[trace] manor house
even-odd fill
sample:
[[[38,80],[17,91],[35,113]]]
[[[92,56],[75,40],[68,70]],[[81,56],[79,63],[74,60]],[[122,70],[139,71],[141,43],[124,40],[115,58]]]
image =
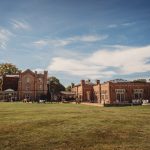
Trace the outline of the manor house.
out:
[[[45,73],[37,73],[37,71],[34,72],[29,69],[27,69],[27,70],[18,74],[12,75],[5,75],[0,77],[0,100],[9,100],[7,101],[16,100],[21,100],[26,98],[31,100],[35,100],[39,99],[42,95],[46,95],[47,93],[47,80],[48,72],[46,71],[43,72]]]
[[[120,82],[115,82],[111,81],[105,82],[101,84],[99,80],[96,81],[96,83],[91,83],[89,79],[89,81],[81,80],[82,81],[78,84],[73,86],[72,87],[71,91],[75,93],[76,97],[80,98],[82,102],[92,102],[104,104],[121,103],[130,103],[135,99],[145,99],[150,100],[150,82],[130,82],[126,81]]]

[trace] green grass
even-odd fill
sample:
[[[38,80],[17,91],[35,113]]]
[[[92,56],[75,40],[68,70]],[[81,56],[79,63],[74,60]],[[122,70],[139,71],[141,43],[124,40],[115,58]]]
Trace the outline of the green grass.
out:
[[[35,104],[13,103],[0,103],[0,150],[39,150],[56,150],[54,149],[63,150],[106,150],[150,150],[150,106],[141,106],[119,107],[107,107],[103,108],[99,107],[82,105],[70,104]]]

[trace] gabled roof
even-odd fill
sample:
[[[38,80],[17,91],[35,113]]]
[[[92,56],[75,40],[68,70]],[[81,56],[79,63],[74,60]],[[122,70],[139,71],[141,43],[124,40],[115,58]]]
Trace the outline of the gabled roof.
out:
[[[22,74],[31,73],[29,74],[35,75],[35,73],[29,69],[28,69],[23,72],[22,73]]]

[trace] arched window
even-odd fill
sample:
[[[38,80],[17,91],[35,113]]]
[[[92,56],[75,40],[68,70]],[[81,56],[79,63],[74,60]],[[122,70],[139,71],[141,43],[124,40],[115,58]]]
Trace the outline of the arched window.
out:
[[[30,82],[30,78],[28,76],[26,79],[27,84],[28,83]]]
[[[28,83],[26,86],[26,91],[30,91],[30,85]]]

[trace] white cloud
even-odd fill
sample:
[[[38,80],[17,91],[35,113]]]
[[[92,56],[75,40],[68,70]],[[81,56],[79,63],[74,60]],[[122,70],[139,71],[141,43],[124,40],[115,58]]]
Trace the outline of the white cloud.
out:
[[[117,50],[117,49],[121,50],[122,49],[126,49],[131,48],[129,46],[121,45],[112,45],[107,47],[112,48],[113,48]]]
[[[44,40],[40,40],[32,43],[34,44],[34,45],[38,47],[43,47],[47,45],[48,43],[48,41]]]
[[[89,62],[95,63],[95,64],[104,66],[108,66],[119,67],[121,71],[120,74],[128,74],[138,72],[142,72],[149,71],[150,65],[150,64],[146,64],[146,61],[149,56],[150,58],[150,54],[149,52],[150,46],[146,46],[146,47],[135,48],[129,47],[131,48],[126,48],[122,50],[110,51],[106,50],[98,51],[93,54],[92,55],[89,59]]]
[[[23,20],[19,21],[21,20],[18,20],[12,19],[11,25],[12,24],[14,29],[21,29],[30,30],[31,28],[29,24]]]
[[[94,42],[104,40],[108,38],[108,35],[86,35],[82,36],[76,36],[68,39],[74,42],[78,41],[89,42]]]
[[[120,25],[124,26],[131,26],[135,24],[135,22],[127,22]]]
[[[0,48],[5,49],[7,46],[8,40],[9,42],[10,37],[12,34],[10,31],[2,28],[0,28]]]
[[[109,27],[107,28],[117,28],[119,26],[116,24],[112,24],[107,26]]]
[[[44,69],[39,68],[35,68],[37,69],[32,70],[33,72],[37,71],[37,73],[43,73],[44,71]]]
[[[33,44],[34,46],[42,48],[43,47],[48,46],[52,46],[56,47],[68,45],[70,42],[71,41],[65,40],[41,40],[33,42]]]
[[[126,23],[118,24],[111,24],[106,27],[111,28],[115,28],[123,26],[121,27],[125,26],[123,27],[127,26],[125,27],[130,26],[131,26],[135,24],[135,22],[124,22]]]
[[[54,71],[63,72],[61,71],[68,73],[72,75],[83,76],[88,77],[90,76],[92,78],[96,77],[98,74],[100,77],[99,73],[100,69],[104,68],[103,67],[99,68],[100,67],[92,64],[89,64],[85,59],[81,59],[80,55],[79,57],[75,58],[58,57],[56,57],[52,59],[52,63],[49,65],[47,69],[50,71]]]
[[[86,57],[80,58],[82,57],[77,57],[73,58],[68,56],[64,57],[54,57],[52,61],[49,65],[47,69],[50,71],[63,71],[69,74],[73,75],[82,76],[93,79],[97,78],[106,77],[111,77],[114,75],[133,74],[131,73],[145,72],[150,70],[150,64],[146,63],[148,57],[149,59],[150,57],[150,52],[149,54],[150,46],[140,47],[131,47],[123,46],[125,47],[121,46],[112,51],[111,49],[101,50],[94,52]],[[118,68],[118,70],[112,69],[114,68]],[[80,52],[78,55],[80,56]]]
[[[63,39],[54,39],[56,40],[52,39],[48,39],[40,40],[33,42],[33,46],[34,45],[37,47],[52,46],[59,47],[68,45],[72,43],[79,42],[94,42],[104,40],[108,38],[108,35],[100,35],[102,36],[98,35],[86,35],[82,36],[76,36]]]

